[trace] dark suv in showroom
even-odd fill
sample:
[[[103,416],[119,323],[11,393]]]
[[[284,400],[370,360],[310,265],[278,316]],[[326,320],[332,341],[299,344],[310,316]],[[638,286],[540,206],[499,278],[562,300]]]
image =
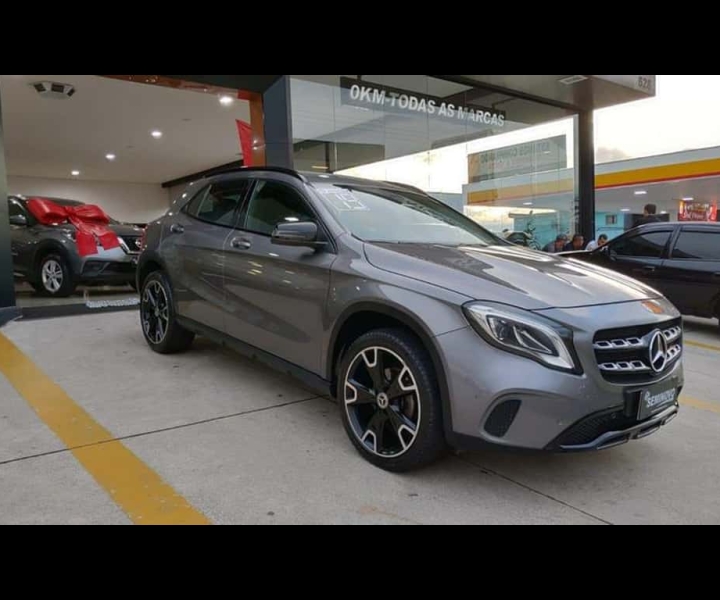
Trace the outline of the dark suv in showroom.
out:
[[[68,223],[57,225],[45,225],[39,222],[28,208],[29,197],[15,195],[8,197],[13,267],[16,279],[27,281],[37,292],[50,297],[66,297],[72,295],[79,284],[136,285],[136,268],[143,230],[136,226],[123,224],[112,219],[108,227],[119,237],[120,247],[109,250],[100,248],[97,254],[90,256],[81,256],[76,245],[76,228]],[[62,207],[81,207],[83,203],[72,200],[42,197]]]
[[[599,249],[589,252],[566,253],[566,256],[613,270],[639,280],[656,289],[666,297],[685,315],[706,318],[720,318],[720,223],[707,223],[675,222],[649,224],[633,229]]]
[[[485,444],[564,452],[610,448],[655,433],[676,416],[683,384],[683,329],[679,311],[653,289],[608,271],[513,245],[420,190],[405,185],[323,174],[305,174],[277,168],[249,168],[210,177],[192,184],[161,219],[149,225],[137,275],[141,293],[140,325],[148,346],[159,354],[186,351],[198,333],[299,378],[307,387],[337,399],[345,430],[358,452],[371,463],[389,471],[409,470],[435,461],[448,446],[462,450]]]

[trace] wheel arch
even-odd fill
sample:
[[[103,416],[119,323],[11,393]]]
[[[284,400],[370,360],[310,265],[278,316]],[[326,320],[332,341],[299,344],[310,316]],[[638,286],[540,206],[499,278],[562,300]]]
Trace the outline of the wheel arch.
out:
[[[42,260],[50,254],[57,254],[64,258],[70,270],[71,277],[77,277],[79,273],[75,273],[76,267],[72,258],[70,251],[59,242],[54,240],[46,240],[40,244],[33,254],[32,261],[32,269],[30,275],[33,281],[37,281],[37,274]]]
[[[431,358],[437,379],[442,403],[443,421],[446,434],[452,433],[452,420],[449,387],[444,366],[438,349],[434,341],[434,337],[418,317],[399,307],[376,302],[362,302],[354,305],[345,310],[337,320],[329,341],[326,359],[326,379],[331,382],[331,389],[335,391],[337,384],[337,371],[343,352],[355,339],[367,332],[376,329],[400,326],[415,335],[426,350]]]
[[[145,280],[150,274],[156,271],[163,271],[167,276],[168,273],[163,260],[155,252],[142,256],[138,264],[136,278],[138,291],[140,291]]]

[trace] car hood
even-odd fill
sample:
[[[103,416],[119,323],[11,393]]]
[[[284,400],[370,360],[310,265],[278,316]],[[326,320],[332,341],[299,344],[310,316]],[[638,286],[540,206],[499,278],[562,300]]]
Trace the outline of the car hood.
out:
[[[138,237],[142,235],[143,229],[132,225],[122,224],[112,224],[107,227],[120,237]],[[53,229],[70,233],[74,232],[76,230],[75,226],[68,223],[52,226]]]
[[[661,296],[659,292],[637,281],[600,267],[515,246],[465,247],[453,247],[438,245],[373,243],[365,245],[367,259],[376,268],[402,275],[457,292],[471,299],[504,303],[530,310],[543,310],[553,308],[568,308],[644,300]]]
[[[141,228],[132,225],[124,224],[112,224],[107,227],[121,237],[125,236],[136,237],[141,236],[143,231]]]

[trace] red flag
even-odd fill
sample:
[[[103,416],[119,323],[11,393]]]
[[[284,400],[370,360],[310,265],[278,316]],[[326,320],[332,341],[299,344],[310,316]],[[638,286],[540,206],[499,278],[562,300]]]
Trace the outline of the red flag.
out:
[[[251,125],[241,120],[236,120],[242,153],[243,153],[244,166],[253,166],[253,134]]]

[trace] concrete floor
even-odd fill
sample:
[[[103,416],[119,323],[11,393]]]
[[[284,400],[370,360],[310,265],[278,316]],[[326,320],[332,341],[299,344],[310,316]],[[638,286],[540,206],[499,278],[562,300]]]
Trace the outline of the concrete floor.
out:
[[[12,323],[1,330],[80,406],[214,524],[720,524],[720,390],[716,384],[720,361],[720,335],[716,323],[689,320],[687,356],[686,406],[669,428],[643,441],[601,453],[569,456],[523,455],[494,451],[449,457],[427,470],[399,477],[375,469],[357,455],[342,429],[336,406],[287,379],[200,339],[189,354],[163,358],[145,347],[135,312]],[[132,521],[0,374],[0,523],[120,524]]]

